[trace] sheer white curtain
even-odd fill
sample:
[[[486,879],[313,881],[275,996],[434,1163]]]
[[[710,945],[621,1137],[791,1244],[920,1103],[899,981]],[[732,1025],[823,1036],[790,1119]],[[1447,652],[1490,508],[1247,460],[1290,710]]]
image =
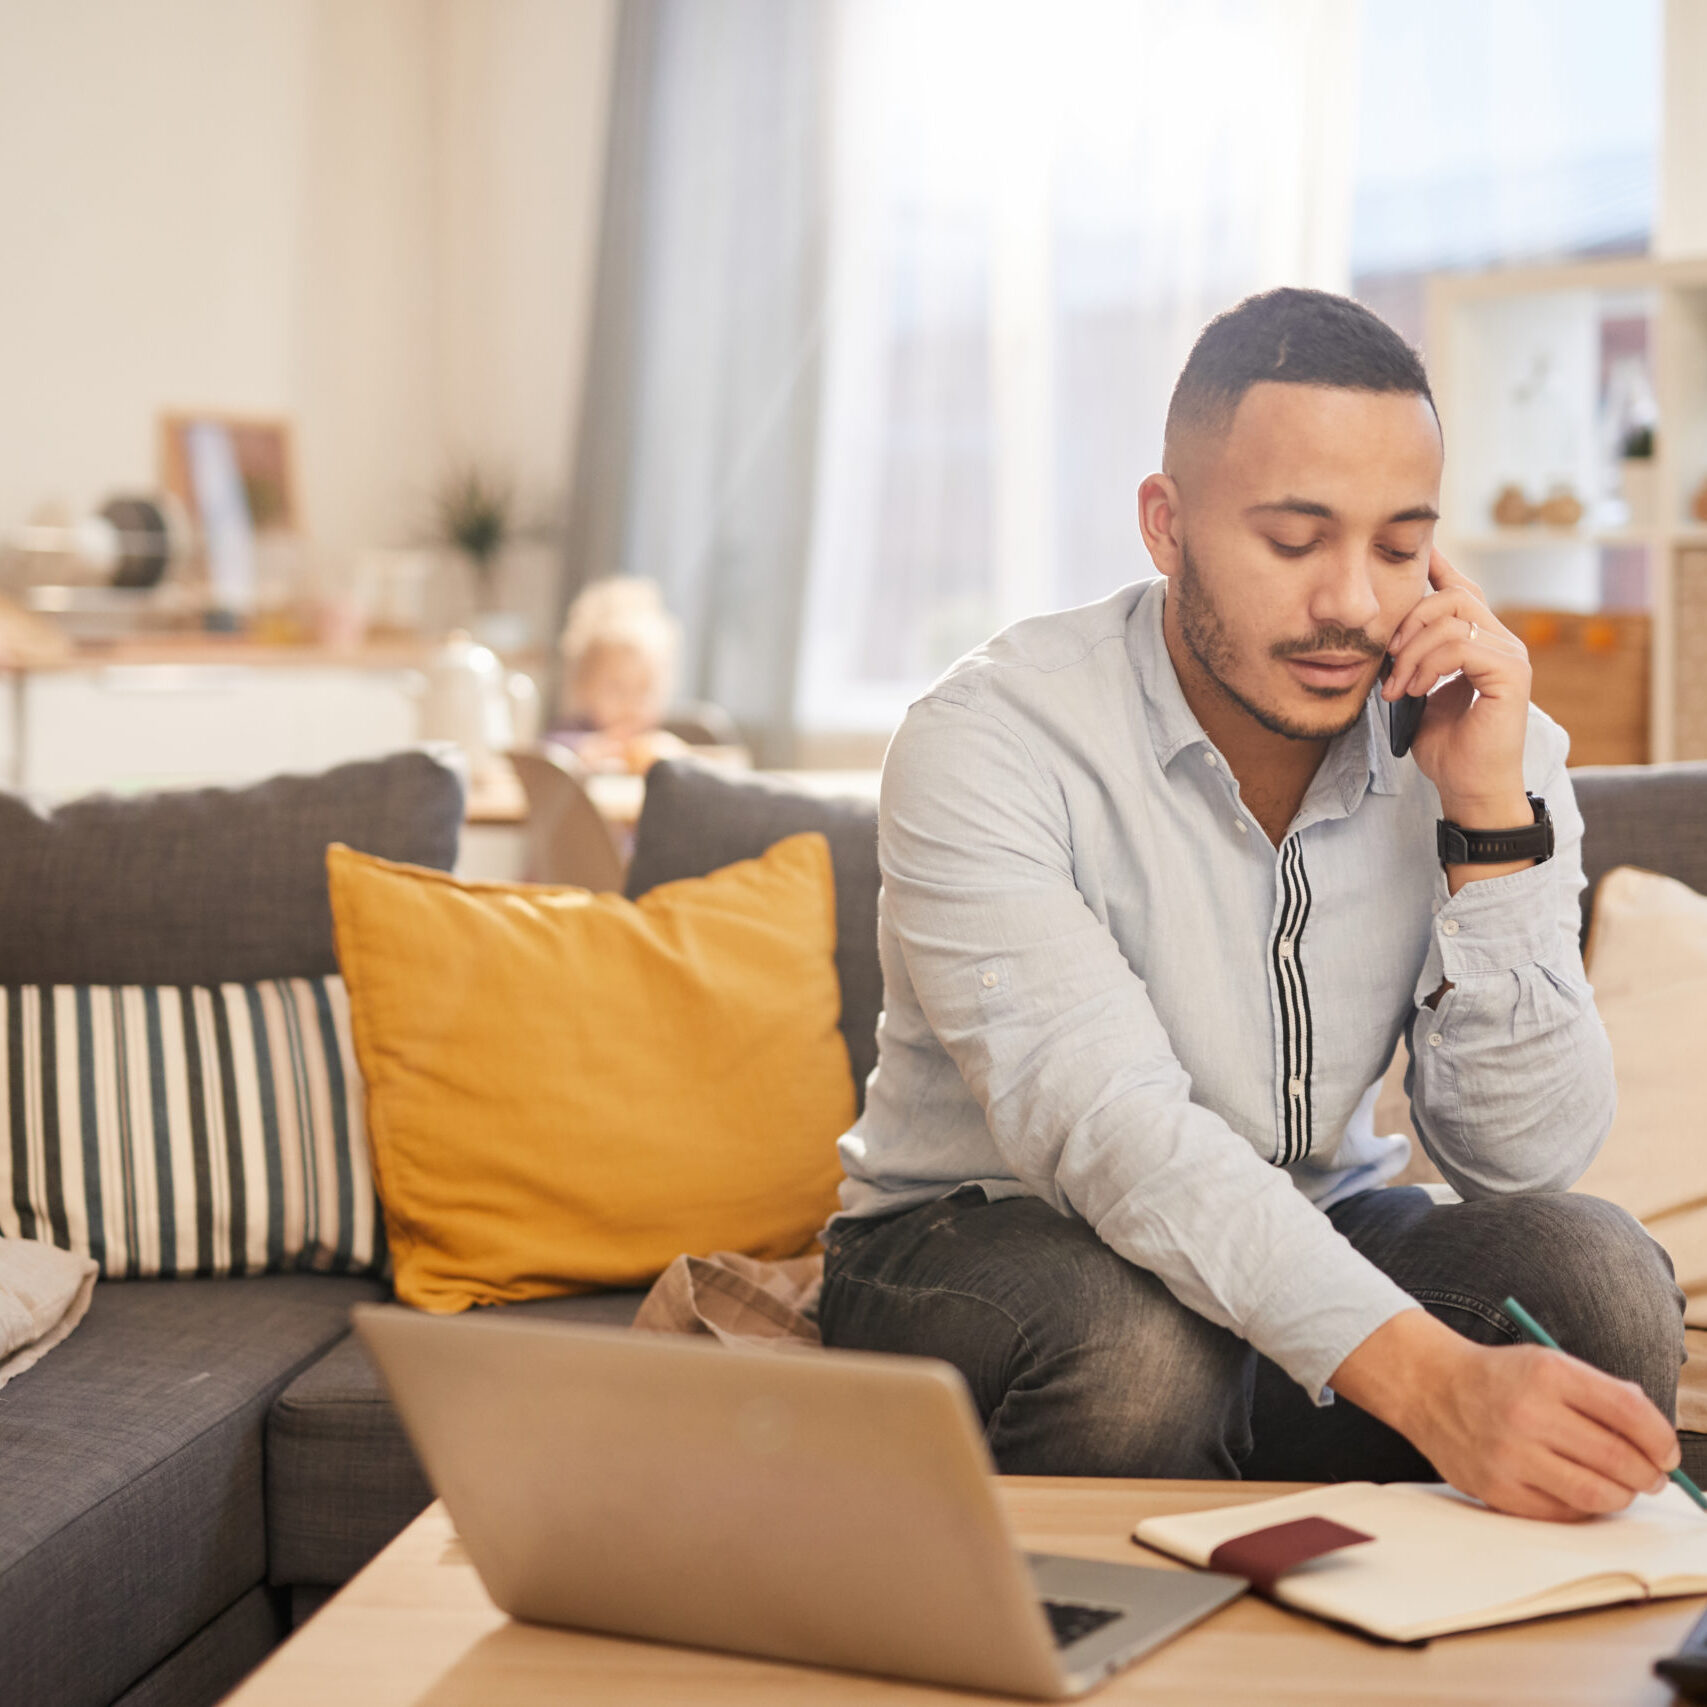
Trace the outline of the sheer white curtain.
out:
[[[801,0],[624,0],[619,16],[595,306],[556,621],[587,582],[614,572],[655,577],[687,632],[680,691],[724,705],[763,762],[784,765],[792,755],[797,653],[813,495],[823,295],[823,223],[827,207],[829,11]]]
[[[1203,321],[1249,292],[1285,282],[1345,289],[1357,92],[1357,0],[843,0],[837,18],[827,332],[807,615],[797,709],[806,729],[888,729],[924,684],[959,653],[1024,613],[1086,601],[1150,571],[1136,527],[1134,489],[1157,461],[1171,381]]]

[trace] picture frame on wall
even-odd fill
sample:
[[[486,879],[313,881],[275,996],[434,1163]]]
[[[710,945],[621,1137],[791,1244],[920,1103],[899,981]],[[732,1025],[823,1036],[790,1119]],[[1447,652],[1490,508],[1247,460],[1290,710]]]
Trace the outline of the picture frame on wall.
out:
[[[216,411],[173,411],[160,416],[161,485],[180,500],[200,525],[204,520],[197,498],[192,447],[199,437],[205,442],[208,428],[219,429],[229,444],[253,529],[258,534],[300,532],[300,521],[292,425],[286,418],[240,415]]]
[[[182,503],[196,525],[214,613],[236,623],[249,617],[256,605],[261,575],[256,548],[270,538],[288,546],[299,527],[292,435],[288,420],[209,412],[173,412],[160,417],[161,485]]]

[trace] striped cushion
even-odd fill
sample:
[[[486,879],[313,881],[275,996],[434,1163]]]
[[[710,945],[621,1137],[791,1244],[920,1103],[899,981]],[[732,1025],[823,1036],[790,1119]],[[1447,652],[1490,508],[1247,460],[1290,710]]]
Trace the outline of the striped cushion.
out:
[[[202,987],[13,986],[0,988],[0,1235],[42,1239],[97,1259],[104,1278],[244,1274],[300,1268],[347,1274],[384,1265],[344,983],[331,976]]]

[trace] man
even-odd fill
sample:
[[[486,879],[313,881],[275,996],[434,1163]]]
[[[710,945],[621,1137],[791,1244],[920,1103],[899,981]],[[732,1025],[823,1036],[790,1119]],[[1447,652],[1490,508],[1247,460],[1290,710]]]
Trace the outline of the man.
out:
[[[1088,607],[1019,623],[956,665],[911,709],[886,759],[880,826],[885,1014],[865,1114],[843,1142],[843,1212],[829,1228],[821,1322],[827,1343],[944,1356],[965,1373],[1003,1471],[1114,1475],[1444,1478],[1502,1510],[1554,1519],[1617,1510],[1679,1461],[1671,1417],[1682,1350],[1681,1301],[1664,1255],[1621,1210],[1567,1191],[1607,1135],[1615,1099],[1610,1053],[1578,955],[1581,829],[1559,729],[1529,703],[1528,657],[1471,584],[1432,550],[1444,449],[1425,373],[1414,351],[1361,306],[1320,292],[1282,290],[1251,298],[1206,327],[1179,378],[1167,421],[1163,469],[1139,488],[1141,530],[1161,577]],[[1439,1206],[1423,1188],[1387,1188],[1408,1146],[1372,1130],[1375,1085],[1403,1036],[1416,1130],[1462,1202]],[[1390,706],[1432,691],[1409,757],[1391,754]],[[1522,1344],[1500,1301],[1518,1298],[1575,1357]]]

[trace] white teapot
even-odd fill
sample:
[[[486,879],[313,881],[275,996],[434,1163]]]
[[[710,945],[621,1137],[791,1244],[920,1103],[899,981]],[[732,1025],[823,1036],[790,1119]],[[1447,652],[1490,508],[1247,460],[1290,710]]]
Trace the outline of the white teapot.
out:
[[[489,773],[505,750],[537,740],[540,713],[538,692],[531,678],[521,672],[507,671],[498,657],[464,630],[453,631],[425,665],[425,686],[419,704],[419,738],[455,742],[467,755],[473,776]]]

